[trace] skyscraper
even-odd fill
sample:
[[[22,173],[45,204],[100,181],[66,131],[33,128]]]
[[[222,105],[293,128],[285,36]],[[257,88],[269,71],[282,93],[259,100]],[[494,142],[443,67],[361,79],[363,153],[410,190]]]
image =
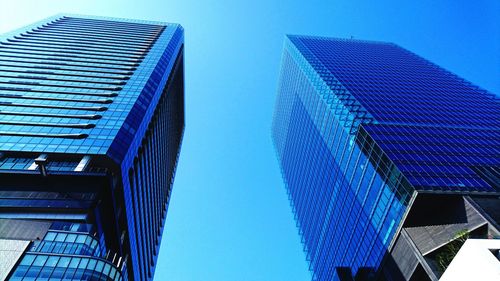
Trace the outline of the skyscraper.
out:
[[[272,133],[284,180],[314,280],[367,280],[379,278],[389,280],[437,280],[448,263],[444,258],[449,245],[465,234],[471,237],[498,237],[500,180],[500,101],[495,95],[394,44],[377,42],[301,36],[286,36]]]
[[[153,277],[184,128],[183,28],[177,24],[86,16],[60,15],[33,24],[0,37],[0,279],[15,280],[151,280]]]

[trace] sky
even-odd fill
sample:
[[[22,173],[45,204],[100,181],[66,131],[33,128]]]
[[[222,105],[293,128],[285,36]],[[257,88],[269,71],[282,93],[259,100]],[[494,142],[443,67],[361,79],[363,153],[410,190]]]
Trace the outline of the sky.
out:
[[[61,12],[173,22],[182,24],[185,30],[185,69],[186,127],[154,280],[189,281],[255,281],[260,280],[295,281],[311,279],[296,226],[280,173],[271,138],[271,124],[284,36],[288,34],[318,35],[394,42],[494,93],[500,94],[500,1],[423,0],[419,1],[362,0],[328,1],[320,0],[298,1],[255,0],[251,1],[224,0],[145,0],[139,1],[119,0],[27,1],[3,1],[0,13],[0,34]]]

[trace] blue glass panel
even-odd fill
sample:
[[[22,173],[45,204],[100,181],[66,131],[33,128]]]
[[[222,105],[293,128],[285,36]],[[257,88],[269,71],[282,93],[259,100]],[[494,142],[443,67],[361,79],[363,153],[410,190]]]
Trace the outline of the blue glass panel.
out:
[[[500,191],[498,168],[500,164],[500,101],[496,96],[396,45],[387,43],[301,36],[288,36],[285,41],[272,133],[275,147],[294,214],[314,280],[338,280],[338,269],[349,268],[353,275],[363,272],[373,276],[379,269],[383,259],[391,248],[413,196],[418,192],[498,195]]]

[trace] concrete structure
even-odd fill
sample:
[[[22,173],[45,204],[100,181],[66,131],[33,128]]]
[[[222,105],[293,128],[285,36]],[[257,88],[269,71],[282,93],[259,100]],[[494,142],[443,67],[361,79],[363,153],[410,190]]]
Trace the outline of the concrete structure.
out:
[[[463,245],[440,279],[440,281],[474,280],[491,281],[495,281],[500,280],[500,239],[468,239]]]

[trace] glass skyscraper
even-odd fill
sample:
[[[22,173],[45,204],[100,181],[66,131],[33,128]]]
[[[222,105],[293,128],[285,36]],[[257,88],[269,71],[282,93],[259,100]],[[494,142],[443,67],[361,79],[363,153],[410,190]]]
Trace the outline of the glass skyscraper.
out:
[[[378,42],[302,36],[286,36],[272,131],[274,143],[288,194],[314,280],[437,280],[443,271],[442,254],[448,244],[463,230],[473,237],[498,238],[500,179],[500,100],[493,94],[394,44]]]
[[[183,28],[179,24],[75,15],[58,15],[4,35],[0,37],[0,280],[149,280],[153,278],[184,128]]]

